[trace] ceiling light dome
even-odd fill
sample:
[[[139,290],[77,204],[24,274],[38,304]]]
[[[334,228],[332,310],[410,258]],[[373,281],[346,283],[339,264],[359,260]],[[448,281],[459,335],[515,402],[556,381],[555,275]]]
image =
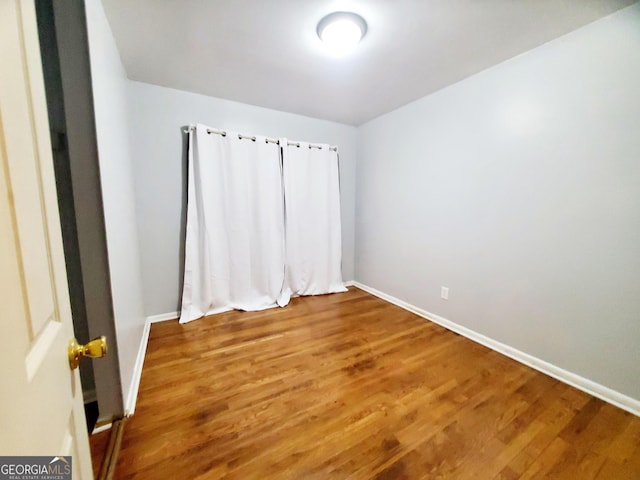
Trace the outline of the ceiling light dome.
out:
[[[357,14],[348,12],[334,12],[324,17],[319,23],[316,32],[325,45],[328,51],[337,56],[345,55],[354,49],[366,32],[367,28],[365,20]]]

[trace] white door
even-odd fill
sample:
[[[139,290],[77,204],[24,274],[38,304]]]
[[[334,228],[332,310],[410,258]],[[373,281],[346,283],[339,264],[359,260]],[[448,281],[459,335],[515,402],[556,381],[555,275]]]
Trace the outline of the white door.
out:
[[[36,455],[51,456],[72,455],[73,479],[91,480],[92,472],[78,369],[70,371],[67,355],[67,345],[73,334],[56,193],[34,4],[34,0],[0,0],[0,363],[2,385],[0,395],[0,455]]]

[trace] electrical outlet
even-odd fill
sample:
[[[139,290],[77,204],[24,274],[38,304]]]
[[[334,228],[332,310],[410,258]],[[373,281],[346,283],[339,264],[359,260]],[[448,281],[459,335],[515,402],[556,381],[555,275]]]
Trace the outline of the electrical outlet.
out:
[[[449,292],[449,288],[447,287],[442,286],[441,289],[441,298],[445,300],[448,300]]]

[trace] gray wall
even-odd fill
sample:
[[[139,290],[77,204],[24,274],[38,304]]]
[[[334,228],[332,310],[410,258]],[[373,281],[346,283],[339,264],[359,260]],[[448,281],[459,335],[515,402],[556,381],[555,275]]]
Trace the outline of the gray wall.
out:
[[[480,333],[640,400],[640,65],[640,3],[615,14],[372,121],[359,128],[356,213],[355,278],[361,282]],[[451,288],[448,302],[440,298],[441,285]]]
[[[185,164],[182,128],[190,123],[202,123],[215,128],[229,129],[245,133],[338,145],[340,155],[343,235],[343,280],[353,280],[356,137],[356,128],[331,122],[137,82],[128,82],[128,92],[130,137],[136,180],[136,202],[141,249],[145,307],[145,314],[150,315],[174,312],[178,309],[182,271],[181,263],[184,214],[183,203]]]
[[[100,0],[87,0],[86,7],[98,152],[111,285],[122,389],[126,407],[145,321],[143,309],[139,251],[134,192],[133,173],[129,148],[127,106],[127,78]]]

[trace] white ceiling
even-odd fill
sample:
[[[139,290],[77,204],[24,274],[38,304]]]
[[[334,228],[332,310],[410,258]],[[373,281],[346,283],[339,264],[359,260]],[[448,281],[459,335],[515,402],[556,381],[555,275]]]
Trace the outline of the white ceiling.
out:
[[[354,125],[358,125],[582,26],[635,2],[630,0],[200,0],[102,0],[129,78],[135,80]],[[364,17],[368,24],[368,32],[356,50],[347,57],[334,58],[325,53],[316,34],[317,23],[324,15],[337,10],[353,11]]]

